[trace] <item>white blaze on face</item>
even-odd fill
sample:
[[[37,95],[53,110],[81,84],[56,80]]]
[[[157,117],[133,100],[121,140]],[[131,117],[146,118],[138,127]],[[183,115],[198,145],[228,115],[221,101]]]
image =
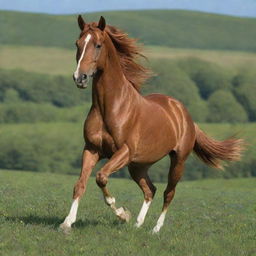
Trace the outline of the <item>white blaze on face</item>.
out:
[[[91,38],[91,34],[88,34],[85,39],[84,41],[84,45],[82,53],[78,62],[77,68],[75,72],[74,73],[74,77],[77,79],[79,75],[80,64],[84,56],[85,50],[89,41]]]

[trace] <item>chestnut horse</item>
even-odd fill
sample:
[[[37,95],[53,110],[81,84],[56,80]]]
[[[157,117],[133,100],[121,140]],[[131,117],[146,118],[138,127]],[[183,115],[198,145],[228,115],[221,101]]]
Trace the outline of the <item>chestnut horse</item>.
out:
[[[144,193],[144,202],[137,218],[136,226],[140,227],[143,223],[148,210],[155,194],[156,190],[148,175],[148,168],[168,154],[171,158],[171,162],[166,189],[163,196],[164,200],[161,214],[152,233],[157,233],[163,225],[167,209],[175,194],[175,188],[183,173],[185,161],[192,150],[206,164],[216,168],[222,168],[221,160],[234,161],[239,159],[242,148],[242,140],[231,138],[224,141],[217,141],[208,137],[193,121],[190,115],[182,103],[172,97],[160,94],[152,94],[144,97],[140,94],[139,89],[144,80],[150,76],[150,72],[140,64],[136,63],[136,57],[141,55],[135,40],[130,38],[120,30],[112,26],[106,25],[105,20],[102,16],[98,23],[85,23],[83,19],[79,14],[78,24],[81,30],[80,37],[76,42],[77,48],[76,58],[77,62],[77,67],[73,77],[78,88],[86,88],[89,80],[93,76],[92,87],[92,105],[84,124],[84,133],[85,145],[83,153],[83,162],[80,177],[74,187],[73,202],[69,214],[61,225],[62,229],[70,229],[76,218],[79,201],[86,189],[86,185],[93,168],[99,160],[105,158],[109,159],[96,175],[96,182],[102,191],[106,202],[120,219],[128,221],[130,216],[126,208],[116,208],[115,199],[108,190],[107,185],[109,175],[127,165],[131,176]]]

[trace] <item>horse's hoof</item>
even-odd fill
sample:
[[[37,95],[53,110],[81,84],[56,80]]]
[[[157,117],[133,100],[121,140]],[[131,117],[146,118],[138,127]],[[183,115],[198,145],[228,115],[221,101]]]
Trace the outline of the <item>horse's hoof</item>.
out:
[[[129,222],[129,221],[131,218],[131,214],[129,210],[122,207],[121,207],[116,210],[116,214],[120,220],[124,221],[125,222]]]
[[[156,235],[154,234],[159,234],[160,228],[160,227],[156,225],[153,229],[151,233],[151,234]]]
[[[135,229],[136,228],[140,228],[142,224],[141,224],[137,222],[134,224]]]
[[[62,232],[66,234],[70,234],[72,229],[71,230],[71,226],[69,226],[65,223],[61,223],[63,224],[60,224],[59,228]]]

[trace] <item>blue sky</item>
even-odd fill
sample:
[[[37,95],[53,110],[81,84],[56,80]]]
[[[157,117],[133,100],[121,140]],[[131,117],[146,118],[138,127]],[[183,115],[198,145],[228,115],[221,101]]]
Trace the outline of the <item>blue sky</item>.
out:
[[[153,9],[177,9],[196,10],[215,13],[233,15],[239,16],[256,17],[256,0],[127,0],[123,1],[119,0],[47,0],[0,0],[0,9],[5,10],[12,10],[58,14],[84,13],[89,12],[111,10]]]

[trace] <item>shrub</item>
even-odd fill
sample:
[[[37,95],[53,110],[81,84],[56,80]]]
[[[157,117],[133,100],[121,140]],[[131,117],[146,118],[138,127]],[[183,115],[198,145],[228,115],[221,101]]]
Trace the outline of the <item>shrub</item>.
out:
[[[89,110],[90,105],[86,104],[79,106],[68,108],[59,108],[54,106],[50,104],[39,104],[31,102],[19,102],[17,103],[0,104],[0,123],[25,123],[46,122],[63,121],[76,122],[78,121],[83,122]]]
[[[207,120],[210,122],[229,122],[233,123],[240,122],[244,122],[248,121],[247,113],[246,112],[243,108],[236,100],[232,93],[228,91],[218,90],[211,95],[208,102],[209,106],[209,114]]]
[[[250,121],[256,121],[256,73],[253,71],[247,71],[243,70],[242,73],[241,73],[234,77],[233,81],[234,85],[234,93],[236,97],[240,104],[242,104],[245,110],[247,111],[249,118]]]
[[[10,71],[0,70],[0,101],[4,101],[4,98],[6,94],[6,90],[15,89],[18,93],[20,98],[24,101],[29,101],[39,103],[50,103],[56,106],[61,107],[68,107],[78,105],[91,100],[91,95],[90,90],[83,91],[77,89],[74,83],[70,77],[58,76],[51,76],[44,74],[39,74],[26,72],[19,70],[14,70]]]
[[[7,126],[0,134],[1,147],[0,156],[0,168],[9,169],[30,170],[34,171],[72,173],[80,167],[75,165],[81,157],[81,153],[83,148],[84,143],[82,135],[82,128],[79,124],[74,125],[66,123],[61,123],[48,126],[44,124],[24,125]]]
[[[179,62],[179,66],[183,69],[196,84],[200,92],[201,98],[208,99],[211,94],[215,91],[221,89],[228,90],[232,90],[232,74],[215,64],[194,58],[189,58]]]
[[[20,99],[19,95],[17,91],[11,88],[9,89],[7,89],[4,94],[3,99],[4,103],[16,103],[20,101]]]

